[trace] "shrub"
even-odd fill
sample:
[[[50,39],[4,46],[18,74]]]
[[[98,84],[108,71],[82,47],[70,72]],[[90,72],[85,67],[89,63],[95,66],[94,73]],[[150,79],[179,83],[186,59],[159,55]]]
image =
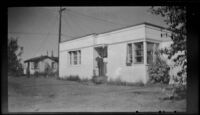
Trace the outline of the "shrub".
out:
[[[37,77],[40,75],[38,71],[37,71],[33,74]]]
[[[140,82],[132,83],[123,81],[119,78],[116,78],[118,79],[108,81],[107,84],[116,85],[129,86],[144,86],[144,83]]]
[[[186,97],[186,92],[187,88],[186,85],[168,85],[167,87],[163,88],[163,90],[162,91],[168,96],[163,98],[165,100],[179,100],[187,98]]]
[[[118,78],[116,79],[112,80],[114,79],[112,79],[106,83],[113,85],[127,85],[127,83],[120,80],[122,79]]]
[[[179,99],[183,99],[186,98],[187,93],[186,95],[187,86],[185,85],[180,85],[175,87],[175,92],[174,92],[177,96]]]
[[[66,79],[70,81],[81,81],[78,75],[73,76],[75,75],[71,75],[66,78]]]
[[[101,84],[106,82],[107,80],[107,76],[93,76],[92,79],[93,82],[97,84]]]
[[[170,69],[166,62],[166,61],[163,60],[159,57],[161,56],[157,56],[155,63],[151,63],[149,66],[148,70],[149,74],[150,82],[157,83],[162,83],[166,84],[169,83],[169,78],[170,80],[169,73],[169,69]]]

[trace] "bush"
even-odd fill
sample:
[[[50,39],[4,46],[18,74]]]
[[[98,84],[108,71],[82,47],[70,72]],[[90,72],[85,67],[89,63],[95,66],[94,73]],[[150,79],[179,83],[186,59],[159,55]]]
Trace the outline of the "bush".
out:
[[[78,75],[73,76],[75,75],[71,75],[66,78],[66,79],[70,81],[81,81]]]
[[[36,77],[39,77],[40,73],[36,71],[34,74]]]
[[[177,96],[178,98],[182,99],[186,98],[187,93],[186,95],[187,90],[186,92],[187,88],[187,86],[185,85],[180,85],[176,87],[175,88],[175,92],[174,92]]]
[[[116,78],[118,79],[108,81],[107,84],[116,85],[129,86],[144,86],[144,83],[140,82],[132,83],[123,81],[119,78]]]
[[[107,81],[107,77],[105,76],[93,76],[92,79],[93,82],[97,84],[101,84],[106,82]]]
[[[149,65],[148,71],[149,73],[150,82],[155,83],[161,83],[168,84],[170,79],[169,74],[169,69],[170,69],[166,62],[166,61],[163,60],[159,57],[157,57],[156,62]]]

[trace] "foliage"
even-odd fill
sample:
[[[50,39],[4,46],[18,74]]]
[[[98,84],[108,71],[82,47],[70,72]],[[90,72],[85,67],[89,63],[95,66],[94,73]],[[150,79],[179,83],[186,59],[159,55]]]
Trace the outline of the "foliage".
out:
[[[168,84],[169,82],[169,77],[170,79],[169,74],[169,69],[170,69],[167,63],[165,63],[167,62],[161,59],[159,51],[157,51],[156,54],[156,58],[155,63],[152,63],[150,64],[148,69],[150,81],[154,83],[161,83]]]
[[[20,47],[18,44],[18,40],[13,38],[9,38],[11,39],[8,39],[8,74],[16,76],[19,76],[23,74],[23,67],[20,61],[21,61],[21,58],[20,57],[23,52],[23,47]]]
[[[107,84],[114,85],[127,86],[144,86],[144,83],[140,82],[132,83],[123,81],[119,78],[113,80],[111,80],[107,82]]]
[[[92,80],[95,84],[101,84],[106,82],[107,81],[107,77],[105,76],[94,76],[93,75]]]
[[[43,75],[47,77],[55,75],[54,74],[53,69],[51,67],[47,62],[45,65],[45,69]]]
[[[168,59],[173,59],[174,63],[175,62],[174,66],[181,66],[182,68],[182,70],[178,72],[178,76],[179,76],[182,78],[183,75],[186,75],[187,65],[187,60],[186,39],[186,7],[184,6],[163,6],[159,7],[152,7],[150,10],[153,14],[158,15],[167,18],[164,20],[169,27],[168,29],[172,32],[170,36],[173,42],[170,49],[166,49],[162,50],[162,54],[163,53],[168,55]],[[178,53],[178,52],[182,52],[184,53],[177,56],[178,57],[173,58],[174,55]],[[180,80],[183,81],[185,80]]]
[[[78,75],[73,76],[75,75],[71,75],[66,78],[66,79],[70,81],[81,81]]]

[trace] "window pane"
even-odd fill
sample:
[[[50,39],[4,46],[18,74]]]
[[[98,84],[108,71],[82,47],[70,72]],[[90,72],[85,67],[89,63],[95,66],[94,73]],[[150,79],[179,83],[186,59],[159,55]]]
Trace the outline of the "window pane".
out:
[[[151,51],[147,51],[147,62],[148,64],[153,63],[153,52]]]
[[[153,50],[154,44],[155,43],[147,42],[147,50]]]
[[[79,64],[81,64],[81,51],[79,49]]]
[[[72,64],[72,52],[70,50],[69,55],[69,60],[71,66]]]
[[[136,50],[136,55],[139,56],[143,56],[143,50]]]
[[[130,65],[132,62],[132,44],[128,44],[127,47],[127,65]]]
[[[138,63],[142,63],[143,61],[143,54],[144,56],[143,47],[143,42],[138,42],[140,43],[134,43],[135,47],[135,62]]]
[[[135,49],[138,50],[143,50],[143,42],[138,42],[140,43],[135,43]]]
[[[77,51],[75,51],[74,54],[74,65],[78,64],[77,63]]]
[[[156,43],[147,42],[147,63],[149,64],[153,63],[154,47],[154,44]]]
[[[136,63],[142,63],[143,61],[143,56],[138,57],[134,58],[136,59]]]

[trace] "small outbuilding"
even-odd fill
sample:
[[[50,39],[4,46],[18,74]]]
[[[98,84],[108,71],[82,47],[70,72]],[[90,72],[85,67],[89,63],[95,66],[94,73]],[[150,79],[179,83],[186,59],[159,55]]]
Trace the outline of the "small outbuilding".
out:
[[[48,73],[46,72],[53,74],[53,73],[57,73],[58,71],[58,58],[56,57],[45,55],[47,56],[42,56],[31,58],[27,60],[24,61],[25,65],[25,74],[28,75],[43,74],[47,73],[46,74]]]

